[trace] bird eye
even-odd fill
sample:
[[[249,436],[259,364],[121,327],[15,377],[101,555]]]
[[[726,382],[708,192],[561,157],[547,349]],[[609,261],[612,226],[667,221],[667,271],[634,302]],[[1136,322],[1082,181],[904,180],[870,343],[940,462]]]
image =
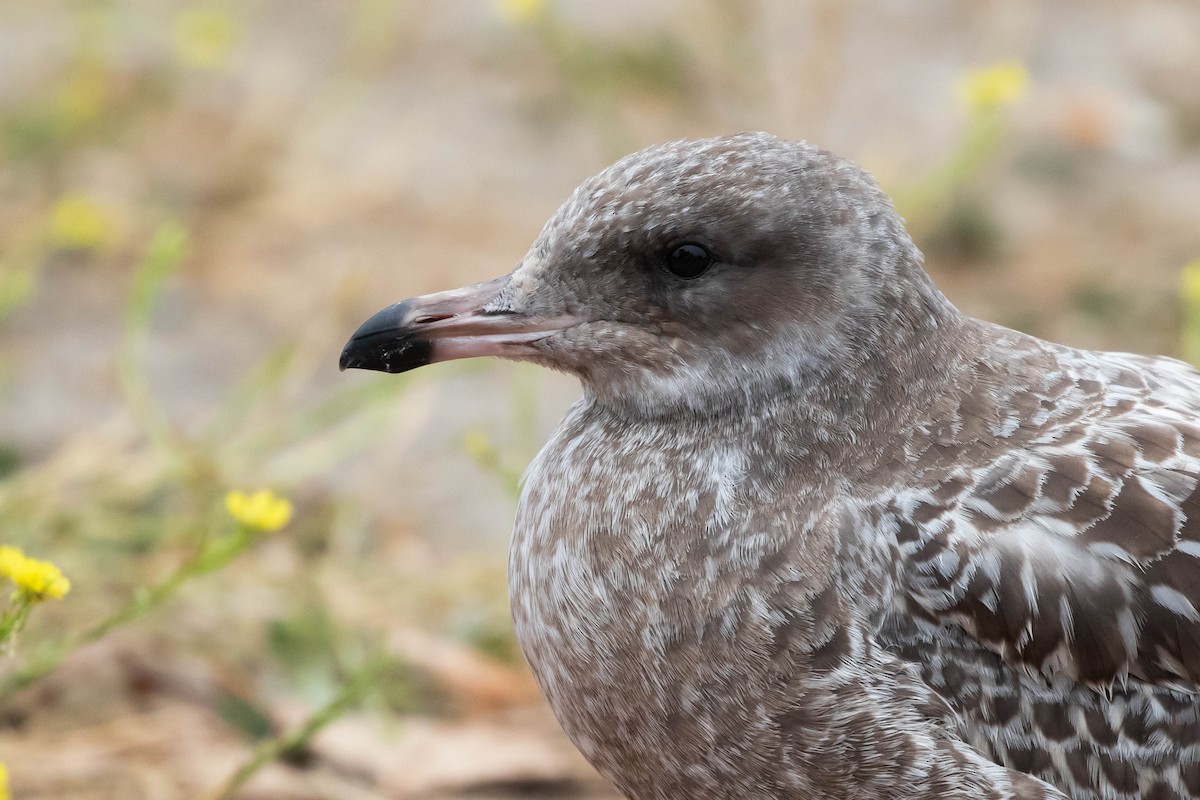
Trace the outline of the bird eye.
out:
[[[665,266],[668,271],[681,278],[690,279],[698,277],[709,269],[714,260],[709,251],[701,245],[693,243],[684,243],[674,248],[666,257]]]

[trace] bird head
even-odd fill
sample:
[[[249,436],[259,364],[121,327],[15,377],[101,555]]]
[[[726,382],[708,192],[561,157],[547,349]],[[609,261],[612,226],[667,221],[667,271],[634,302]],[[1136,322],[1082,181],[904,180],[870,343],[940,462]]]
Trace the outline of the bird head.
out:
[[[845,375],[903,337],[934,327],[953,310],[924,274],[922,259],[887,197],[861,168],[808,144],[757,133],[659,145],[626,157],[580,185],[547,224],[511,274],[485,283],[407,300],[382,310],[359,327],[342,352],[341,367],[401,372],[439,361],[486,355],[530,361],[577,375],[589,393],[602,403],[648,416],[685,409],[704,412],[838,374]]]

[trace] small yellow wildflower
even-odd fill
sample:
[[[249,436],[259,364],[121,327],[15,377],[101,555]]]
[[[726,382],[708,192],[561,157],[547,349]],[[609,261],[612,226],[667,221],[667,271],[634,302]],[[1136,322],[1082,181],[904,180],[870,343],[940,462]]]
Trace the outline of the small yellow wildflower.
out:
[[[47,598],[60,599],[70,591],[70,582],[54,564],[36,559],[26,558],[11,577],[20,592],[36,602]]]
[[[8,545],[0,546],[0,577],[11,578],[19,564],[25,560],[25,555],[19,548]]]
[[[286,499],[277,496],[267,490],[260,490],[250,494],[237,490],[228,492],[225,498],[225,507],[229,514],[240,524],[250,529],[266,532],[274,532],[285,526],[290,520],[293,514],[292,504]]]
[[[236,35],[236,22],[224,9],[212,7],[193,7],[181,11],[176,18],[174,29],[174,47],[177,58],[187,66],[199,68],[215,68],[223,64],[232,48]]]
[[[532,26],[541,20],[545,14],[547,5],[547,0],[495,0],[494,5],[498,14],[511,23],[521,26]]]
[[[1200,309],[1200,257],[1183,266],[1180,279],[1180,288],[1181,296],[1190,309]]]
[[[957,83],[957,93],[970,111],[975,113],[986,112],[1012,104],[1021,98],[1025,93],[1029,80],[1028,72],[1020,62],[1013,60],[970,72],[962,77]]]
[[[11,796],[9,786],[8,771],[3,762],[0,762],[0,800],[11,800]]]
[[[55,565],[49,562],[27,557],[19,548],[8,546],[0,546],[0,574],[9,579],[15,584],[20,594],[35,602],[50,598],[58,599],[66,595],[70,590],[70,582]]]
[[[69,194],[60,199],[55,205],[51,213],[50,224],[50,237],[55,245],[74,250],[92,250],[101,248],[112,240],[112,221],[103,208],[83,195]]]

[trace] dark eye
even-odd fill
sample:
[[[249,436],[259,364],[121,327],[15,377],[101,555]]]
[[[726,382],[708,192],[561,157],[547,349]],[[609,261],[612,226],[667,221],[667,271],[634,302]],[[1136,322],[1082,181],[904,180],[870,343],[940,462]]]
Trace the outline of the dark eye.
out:
[[[701,276],[712,264],[714,259],[708,250],[699,244],[691,243],[685,243],[675,247],[666,257],[665,266],[668,271],[681,278],[691,279]]]

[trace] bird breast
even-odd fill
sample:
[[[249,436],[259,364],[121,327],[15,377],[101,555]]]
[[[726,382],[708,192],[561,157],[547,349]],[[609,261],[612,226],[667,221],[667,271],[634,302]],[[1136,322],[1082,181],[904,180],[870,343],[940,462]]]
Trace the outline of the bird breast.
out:
[[[802,596],[817,593],[831,572],[828,548],[812,547],[801,557],[795,532],[806,530],[804,497],[792,498],[792,518],[781,519],[762,498],[763,485],[748,474],[748,465],[764,457],[736,435],[710,423],[705,436],[617,419],[583,401],[574,408],[531,467],[516,521],[510,567],[511,599],[519,642],[563,727],[589,759],[620,786],[671,775],[675,781],[729,780],[711,760],[716,742],[728,759],[762,746],[771,726],[762,705],[780,677],[778,628],[789,626],[780,609],[806,606]]]

